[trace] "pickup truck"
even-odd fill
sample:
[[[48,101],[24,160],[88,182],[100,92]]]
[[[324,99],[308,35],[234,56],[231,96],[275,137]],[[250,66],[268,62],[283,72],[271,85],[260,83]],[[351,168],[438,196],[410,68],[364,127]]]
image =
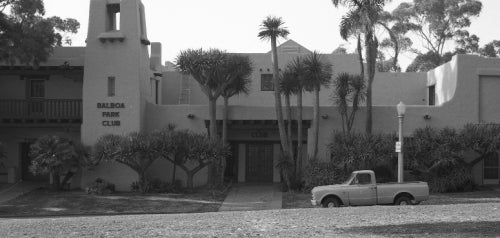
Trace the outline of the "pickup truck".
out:
[[[312,198],[311,202],[313,206],[333,207],[346,206],[394,204],[395,205],[408,205],[417,204],[428,199],[429,193],[429,189],[426,182],[382,183],[384,184],[377,184],[374,171],[369,170],[363,170],[359,171],[354,171],[344,184],[321,186],[312,188]]]

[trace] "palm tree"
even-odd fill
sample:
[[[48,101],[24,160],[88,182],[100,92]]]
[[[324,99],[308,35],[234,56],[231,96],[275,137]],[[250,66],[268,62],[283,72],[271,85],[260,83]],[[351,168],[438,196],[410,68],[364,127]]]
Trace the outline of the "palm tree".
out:
[[[304,61],[302,57],[296,57],[287,66],[294,74],[296,82],[295,92],[297,96],[297,109],[298,107],[297,118],[298,127],[297,132],[297,142],[298,140],[297,149],[297,153],[296,157],[297,161],[297,167],[299,168],[299,172],[302,168],[302,160],[303,136],[302,119],[303,121],[302,113],[303,109],[302,102],[302,96],[304,88],[303,87],[305,70]]]
[[[334,83],[335,88],[334,91],[334,97],[335,103],[341,115],[343,134],[350,134],[354,123],[355,115],[359,108],[359,103],[365,100],[365,96],[366,84],[361,75],[353,75],[345,72],[340,74],[335,78]],[[348,102],[352,100],[352,108],[349,114],[348,107]]]
[[[280,87],[281,85],[281,91],[285,98],[286,111],[286,115],[288,122],[287,134],[289,142],[290,148],[293,148],[292,143],[292,121],[291,119],[292,115],[290,103],[290,96],[295,94],[297,97],[297,105],[298,109],[297,116],[296,115],[298,123],[297,140],[298,142],[294,165],[297,173],[297,168],[301,169],[302,141],[302,135],[303,137],[302,128],[302,93],[303,89],[302,86],[303,70],[304,66],[300,57],[295,57],[291,62],[287,64],[285,71],[282,73],[281,78]]]
[[[312,142],[313,146],[312,157],[314,160],[317,156],[318,147],[319,125],[319,92],[322,86],[328,86],[330,82],[332,75],[332,65],[323,58],[319,52],[314,51],[305,58],[304,63],[304,88],[310,92],[314,92],[313,120],[313,135]]]
[[[332,0],[332,2],[337,8],[340,4],[350,8],[349,12],[342,18],[341,27],[341,36],[346,40],[350,35],[355,34],[358,36],[358,50],[360,54],[360,60],[362,60],[360,48],[361,34],[363,34],[365,44],[367,73],[367,115],[365,132],[371,134],[372,130],[372,86],[374,78],[376,66],[376,62],[378,51],[378,40],[375,34],[375,27],[378,22],[384,6],[389,0]]]
[[[285,111],[287,130],[286,129],[287,139],[289,143],[289,148],[293,148],[292,145],[292,122],[290,96],[294,94],[295,90],[295,85],[296,83],[294,75],[287,67],[284,72],[280,75],[280,89],[281,93],[284,97],[285,101]]]
[[[277,50],[277,39],[281,37],[284,38],[288,37],[289,32],[286,27],[283,27],[284,23],[281,17],[268,16],[261,24],[261,30],[258,35],[259,38],[263,40],[270,40],[271,42],[273,65],[273,79],[275,102],[275,107],[277,118],[280,137],[282,150],[287,158],[292,158],[291,148],[289,148],[289,144],[285,128],[283,114],[282,109],[281,96],[279,82],[279,72]]]
[[[227,62],[224,69],[224,77],[236,77],[226,87],[222,92],[221,96],[224,98],[223,117],[222,140],[225,145],[227,144],[227,132],[228,110],[229,98],[241,94],[248,94],[250,90],[251,80],[250,76],[251,76],[253,70],[251,61],[248,56],[238,55],[232,55],[228,57]]]

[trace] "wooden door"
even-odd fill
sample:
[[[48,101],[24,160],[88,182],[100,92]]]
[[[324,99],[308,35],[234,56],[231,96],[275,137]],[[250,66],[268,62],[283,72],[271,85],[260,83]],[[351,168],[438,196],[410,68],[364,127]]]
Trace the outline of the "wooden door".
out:
[[[247,144],[246,163],[246,182],[273,182],[273,144],[255,143]]]

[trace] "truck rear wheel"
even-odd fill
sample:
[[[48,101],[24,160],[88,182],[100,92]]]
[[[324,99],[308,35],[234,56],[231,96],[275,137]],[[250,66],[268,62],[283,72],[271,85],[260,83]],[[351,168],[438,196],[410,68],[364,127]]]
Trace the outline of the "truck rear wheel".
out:
[[[411,199],[407,196],[401,196],[396,199],[394,204],[397,205],[404,206],[413,204],[411,202]]]
[[[326,208],[336,207],[340,207],[340,203],[339,199],[338,199],[334,197],[327,197],[329,198],[325,198],[322,203],[322,206]]]

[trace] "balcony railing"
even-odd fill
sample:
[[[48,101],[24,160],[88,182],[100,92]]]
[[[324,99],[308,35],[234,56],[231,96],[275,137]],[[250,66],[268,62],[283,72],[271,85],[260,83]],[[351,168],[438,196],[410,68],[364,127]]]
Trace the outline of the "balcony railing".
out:
[[[16,123],[32,122],[35,123],[56,123],[63,122],[74,123],[81,122],[82,118],[82,100],[76,99],[37,99],[15,100],[8,99],[6,100],[0,100],[0,122],[7,123],[11,122]]]

